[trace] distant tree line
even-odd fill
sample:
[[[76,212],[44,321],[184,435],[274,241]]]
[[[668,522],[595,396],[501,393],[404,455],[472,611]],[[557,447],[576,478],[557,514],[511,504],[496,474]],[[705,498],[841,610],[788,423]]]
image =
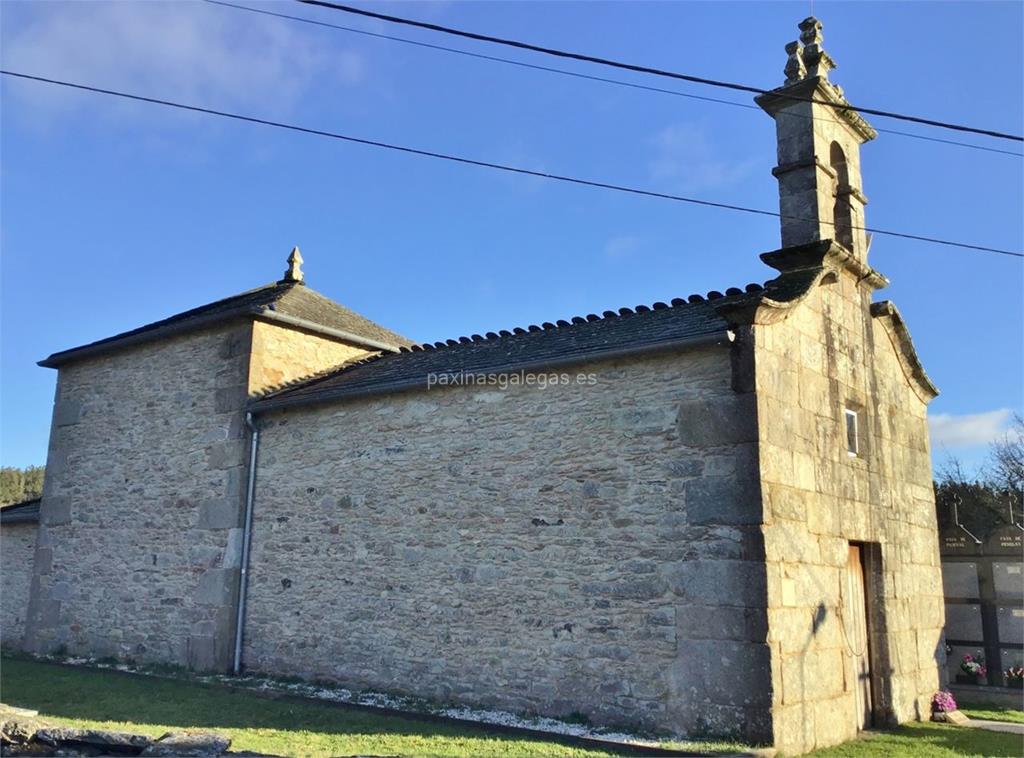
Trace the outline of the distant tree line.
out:
[[[1016,413],[1011,426],[1002,439],[992,444],[985,464],[981,470],[972,476],[967,475],[958,461],[953,457],[937,473],[935,485],[937,516],[940,529],[955,528],[954,503],[961,524],[982,540],[996,529],[1012,524],[1011,517],[1017,524],[1024,523],[1022,509],[1024,494],[1024,417]]]
[[[24,468],[8,467],[0,467],[0,505],[15,503],[39,497],[42,493],[45,466],[29,466]]]

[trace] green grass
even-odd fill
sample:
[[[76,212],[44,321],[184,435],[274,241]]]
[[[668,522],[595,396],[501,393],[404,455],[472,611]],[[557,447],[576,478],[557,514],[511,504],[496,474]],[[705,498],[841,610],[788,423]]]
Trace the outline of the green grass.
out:
[[[133,677],[106,670],[67,667],[21,658],[4,657],[0,663],[0,700],[9,704],[38,710],[41,717],[68,725],[129,731],[157,737],[166,731],[185,729],[215,730],[231,737],[234,750],[247,750],[286,756],[336,756],[340,755],[439,756],[579,758],[636,755],[623,748],[610,752],[573,746],[555,738],[549,740],[503,734],[481,726],[432,723],[318,703],[270,699],[213,685],[204,685],[177,679]],[[927,722],[911,724],[809,754],[815,758],[1006,758],[1024,755],[1021,736]],[[974,718],[1024,722],[1024,712],[985,706],[964,705],[965,711]],[[717,754],[742,751],[740,744],[720,743],[671,743],[671,747]]]
[[[1024,753],[1021,735],[993,732],[975,728],[960,727],[932,722],[910,722],[890,731],[872,733],[864,738],[807,754],[807,758],[1018,758]]]
[[[481,726],[431,723],[318,703],[269,699],[220,687],[169,679],[133,677],[106,670],[67,667],[6,656],[0,662],[0,698],[6,704],[38,710],[42,718],[72,726],[91,727],[140,733],[156,737],[169,730],[192,729],[214,730],[232,737],[232,750],[246,750],[286,756],[316,757],[361,754],[397,756],[439,756],[581,758],[614,755],[637,755],[624,748],[609,752],[572,746],[553,738],[549,740],[503,734]],[[685,746],[690,750],[706,750],[712,753],[735,752],[737,746],[726,743],[695,743]]]
[[[976,719],[1009,722],[1013,723],[1024,724],[1024,710],[1008,708],[990,704],[964,702],[959,704],[962,711],[971,718]]]

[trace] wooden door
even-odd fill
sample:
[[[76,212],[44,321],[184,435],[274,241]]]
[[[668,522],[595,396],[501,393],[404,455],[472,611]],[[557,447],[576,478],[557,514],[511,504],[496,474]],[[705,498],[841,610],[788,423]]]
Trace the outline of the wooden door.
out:
[[[855,696],[855,711],[854,716],[858,730],[866,729],[871,725],[872,703],[869,639],[867,619],[867,599],[862,546],[850,544],[849,548],[847,570],[844,615],[844,624],[852,665],[852,671]]]

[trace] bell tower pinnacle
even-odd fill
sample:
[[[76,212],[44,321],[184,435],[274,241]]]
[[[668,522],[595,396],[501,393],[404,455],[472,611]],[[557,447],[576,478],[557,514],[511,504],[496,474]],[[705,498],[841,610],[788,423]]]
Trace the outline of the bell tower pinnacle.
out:
[[[778,164],[772,171],[779,184],[782,247],[789,247],[829,239],[841,244],[860,262],[865,263],[870,241],[864,230],[864,210],[867,200],[862,190],[859,147],[878,135],[864,118],[850,106],[840,87],[829,81],[829,73],[837,65],[823,48],[822,23],[811,16],[799,24],[800,39],[785,46],[788,57],[784,70],[786,78],[784,85],[754,99],[776,121]]]

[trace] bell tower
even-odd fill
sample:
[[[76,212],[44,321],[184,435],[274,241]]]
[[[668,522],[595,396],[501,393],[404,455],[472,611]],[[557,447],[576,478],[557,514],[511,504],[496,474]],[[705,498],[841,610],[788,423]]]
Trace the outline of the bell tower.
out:
[[[776,121],[778,164],[772,171],[779,184],[782,248],[830,239],[845,247],[858,262],[865,263],[871,238],[864,231],[864,207],[868,201],[863,192],[860,165],[860,146],[878,135],[865,119],[850,106],[841,88],[829,81],[829,73],[837,65],[823,48],[822,23],[810,16],[799,24],[800,39],[787,45],[788,58],[784,71],[786,78],[784,85],[754,99]]]

